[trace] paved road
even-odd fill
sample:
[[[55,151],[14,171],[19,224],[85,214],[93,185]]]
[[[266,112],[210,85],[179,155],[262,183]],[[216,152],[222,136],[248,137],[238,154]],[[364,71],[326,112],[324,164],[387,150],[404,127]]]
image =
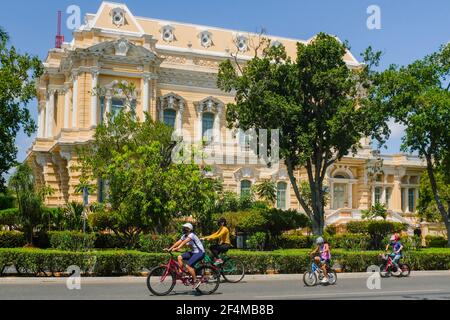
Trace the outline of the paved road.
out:
[[[192,290],[181,285],[177,285],[173,294],[167,297],[161,298],[152,296],[146,287],[145,278],[134,278],[130,277],[118,278],[83,278],[81,284],[81,290],[68,290],[66,286],[67,278],[0,278],[0,300],[19,300],[23,299],[38,300],[189,300],[211,299],[216,300],[256,300],[341,299],[445,299],[450,300],[450,271],[441,272],[412,272],[410,278],[397,278],[381,279],[381,290],[369,290],[366,286],[368,274],[339,274],[337,285],[327,287],[321,286],[310,288],[304,286],[301,279],[301,275],[283,275],[247,276],[241,284],[231,284],[223,283],[216,294],[209,296],[197,296]]]

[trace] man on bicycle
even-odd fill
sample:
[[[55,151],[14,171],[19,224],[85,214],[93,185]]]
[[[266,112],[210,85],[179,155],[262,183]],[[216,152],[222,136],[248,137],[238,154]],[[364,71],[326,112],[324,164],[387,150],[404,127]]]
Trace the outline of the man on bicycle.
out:
[[[399,267],[398,264],[403,254],[403,246],[400,241],[400,237],[396,234],[393,234],[390,239],[390,243],[387,244],[385,251],[388,251],[390,246],[392,246],[393,250],[393,251],[390,255],[393,259],[394,266],[397,268]]]
[[[184,260],[186,262],[186,267],[194,282],[193,289],[196,289],[200,286],[201,282],[196,278],[195,265],[203,259],[205,255],[205,251],[203,246],[200,240],[194,232],[192,224],[188,223],[183,225],[183,234],[180,240],[179,240],[171,247],[167,249],[170,253],[172,251],[176,252],[180,251],[183,247],[187,245],[191,247],[191,251],[184,253],[178,257],[178,263],[181,271],[183,269]]]
[[[327,267],[329,267],[331,258],[331,254],[329,245],[322,237],[318,237],[316,241],[317,246],[315,250],[310,254],[313,255],[319,254],[320,263],[320,267],[323,271],[324,277],[321,282],[323,283],[327,283],[329,282],[328,278],[328,274]]]
[[[229,229],[227,227],[227,222],[225,218],[220,218],[218,221],[219,230],[213,234],[207,237],[202,238],[201,240],[214,240],[218,239],[219,240],[218,244],[212,245],[210,249],[215,259],[215,265],[223,264],[223,260],[219,258],[219,254],[226,252],[231,248],[230,233]]]

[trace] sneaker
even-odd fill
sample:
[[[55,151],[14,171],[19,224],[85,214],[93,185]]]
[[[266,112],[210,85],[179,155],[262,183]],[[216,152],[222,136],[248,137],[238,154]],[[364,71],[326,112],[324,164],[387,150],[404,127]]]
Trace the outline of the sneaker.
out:
[[[194,282],[193,287],[194,290],[199,288],[200,284],[201,286],[201,281],[200,280],[196,280],[198,281]]]
[[[215,259],[214,265],[217,265],[215,266],[223,264],[225,262],[221,259],[217,259],[216,261]]]
[[[325,277],[324,277],[321,282],[322,283],[329,283],[329,279]]]

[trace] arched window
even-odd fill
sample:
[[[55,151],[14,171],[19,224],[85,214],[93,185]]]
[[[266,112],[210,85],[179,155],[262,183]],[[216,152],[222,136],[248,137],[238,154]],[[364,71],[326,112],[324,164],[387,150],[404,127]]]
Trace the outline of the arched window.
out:
[[[280,209],[285,210],[287,207],[287,183],[285,182],[279,182],[277,185],[277,208]]]
[[[214,114],[209,112],[205,112],[204,114],[203,112],[202,125],[202,135],[203,139],[206,143],[210,143],[213,142],[213,138],[214,134],[213,129],[214,131],[214,120],[215,116]]]
[[[176,117],[176,111],[173,109],[168,109],[164,110],[164,124],[174,129],[175,129]]]
[[[242,182],[241,180],[241,196],[248,195],[250,195],[251,189],[252,184],[251,181],[247,180],[243,180]]]
[[[333,208],[336,209],[344,208],[348,197],[347,192],[347,185],[345,184],[339,183],[335,183],[333,187]]]

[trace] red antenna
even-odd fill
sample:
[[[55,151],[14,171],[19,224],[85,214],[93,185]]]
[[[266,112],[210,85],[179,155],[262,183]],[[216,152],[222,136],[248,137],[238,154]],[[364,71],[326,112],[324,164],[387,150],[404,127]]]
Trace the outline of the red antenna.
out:
[[[61,34],[62,16],[62,12],[60,11],[58,11],[58,19],[57,32],[55,44],[55,47],[61,49],[62,45],[64,41],[64,35]]]

